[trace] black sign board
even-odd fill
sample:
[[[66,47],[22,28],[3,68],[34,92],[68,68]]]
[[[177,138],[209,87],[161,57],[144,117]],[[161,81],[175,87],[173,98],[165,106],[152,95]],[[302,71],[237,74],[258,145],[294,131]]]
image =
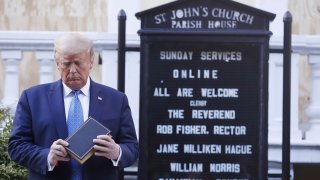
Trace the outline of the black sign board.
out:
[[[267,179],[267,148],[268,66],[269,35],[269,23],[275,16],[269,13],[231,1],[217,0],[181,0],[136,14],[143,21],[139,33],[141,37],[141,54],[140,119],[140,139],[139,180],[175,180],[248,179],[252,180]]]

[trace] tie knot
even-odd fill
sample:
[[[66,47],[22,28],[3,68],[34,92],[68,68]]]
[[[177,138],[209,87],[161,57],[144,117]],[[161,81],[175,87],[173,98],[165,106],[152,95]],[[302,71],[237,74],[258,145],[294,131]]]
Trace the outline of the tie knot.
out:
[[[81,94],[81,90],[73,90],[71,93],[76,97],[78,97],[79,94]]]

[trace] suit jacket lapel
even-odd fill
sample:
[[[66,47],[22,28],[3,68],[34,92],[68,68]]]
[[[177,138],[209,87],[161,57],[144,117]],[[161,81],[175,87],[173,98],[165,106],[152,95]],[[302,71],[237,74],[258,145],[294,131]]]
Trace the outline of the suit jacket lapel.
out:
[[[57,131],[60,138],[63,139],[67,138],[68,134],[67,131],[67,127],[65,113],[64,100],[63,95],[63,91],[62,84],[61,80],[57,81],[58,82],[53,83],[48,94],[48,98],[51,105],[52,117],[55,122],[56,128]]]
[[[103,94],[102,93],[98,86],[95,82],[90,79],[90,97],[89,112],[89,116],[90,116],[95,119],[99,121],[100,120],[101,110],[104,108],[99,108],[97,107],[101,107],[104,100]]]

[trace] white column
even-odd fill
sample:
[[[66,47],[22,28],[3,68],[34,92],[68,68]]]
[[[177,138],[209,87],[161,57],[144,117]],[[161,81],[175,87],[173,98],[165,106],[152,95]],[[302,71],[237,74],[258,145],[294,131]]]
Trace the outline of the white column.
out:
[[[115,50],[104,50],[100,52],[100,55],[102,59],[102,83],[106,85],[114,88],[117,89],[117,79],[118,73],[117,75],[118,70],[117,57],[117,51]]]
[[[309,61],[311,68],[311,88],[310,103],[306,110],[306,113],[310,120],[311,125],[311,129],[307,133],[307,137],[318,141],[318,133],[320,129],[320,93],[319,95],[320,89],[320,54],[309,54]]]
[[[51,51],[37,51],[36,53],[36,57],[38,61],[39,65],[39,70],[40,82],[38,83],[42,84],[52,82],[54,78],[53,79],[54,75],[53,67],[54,65],[53,61],[54,53]]]
[[[309,103],[305,110],[305,113],[308,118],[310,127],[306,133],[306,140],[311,143],[319,145],[319,141],[320,121],[320,93],[319,95],[320,87],[320,37],[318,36],[305,36],[305,41],[306,47],[305,52],[308,56],[308,60],[310,67],[311,84],[310,85],[310,96],[309,94],[310,99]]]
[[[140,88],[140,53],[138,52],[127,52],[126,55],[126,60],[125,89],[125,93],[127,94],[129,101],[135,126],[137,134],[138,136],[139,134],[139,118]]]
[[[268,137],[269,143],[274,144],[280,144],[282,139],[281,140],[282,126],[282,96],[283,98],[282,91],[282,87],[283,83],[282,79],[283,73],[283,64],[282,55],[280,54],[270,54],[269,67],[269,112],[268,110],[269,122],[268,121],[269,130]]]
[[[5,75],[4,82],[4,98],[2,99],[2,103],[7,106],[14,108],[16,104],[19,97],[19,65],[22,58],[22,53],[21,51],[11,50],[3,50],[5,51],[1,51],[1,55],[4,62],[5,69],[4,72],[4,77]]]

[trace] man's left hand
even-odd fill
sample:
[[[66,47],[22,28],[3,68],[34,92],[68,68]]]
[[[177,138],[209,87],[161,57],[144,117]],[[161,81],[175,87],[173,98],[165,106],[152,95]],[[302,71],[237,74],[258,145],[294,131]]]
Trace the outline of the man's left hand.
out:
[[[97,138],[93,140],[93,142],[95,145],[93,147],[95,151],[95,155],[98,156],[102,156],[112,160],[117,160],[119,156],[120,152],[120,146],[116,143],[115,142],[110,135],[98,135]]]

